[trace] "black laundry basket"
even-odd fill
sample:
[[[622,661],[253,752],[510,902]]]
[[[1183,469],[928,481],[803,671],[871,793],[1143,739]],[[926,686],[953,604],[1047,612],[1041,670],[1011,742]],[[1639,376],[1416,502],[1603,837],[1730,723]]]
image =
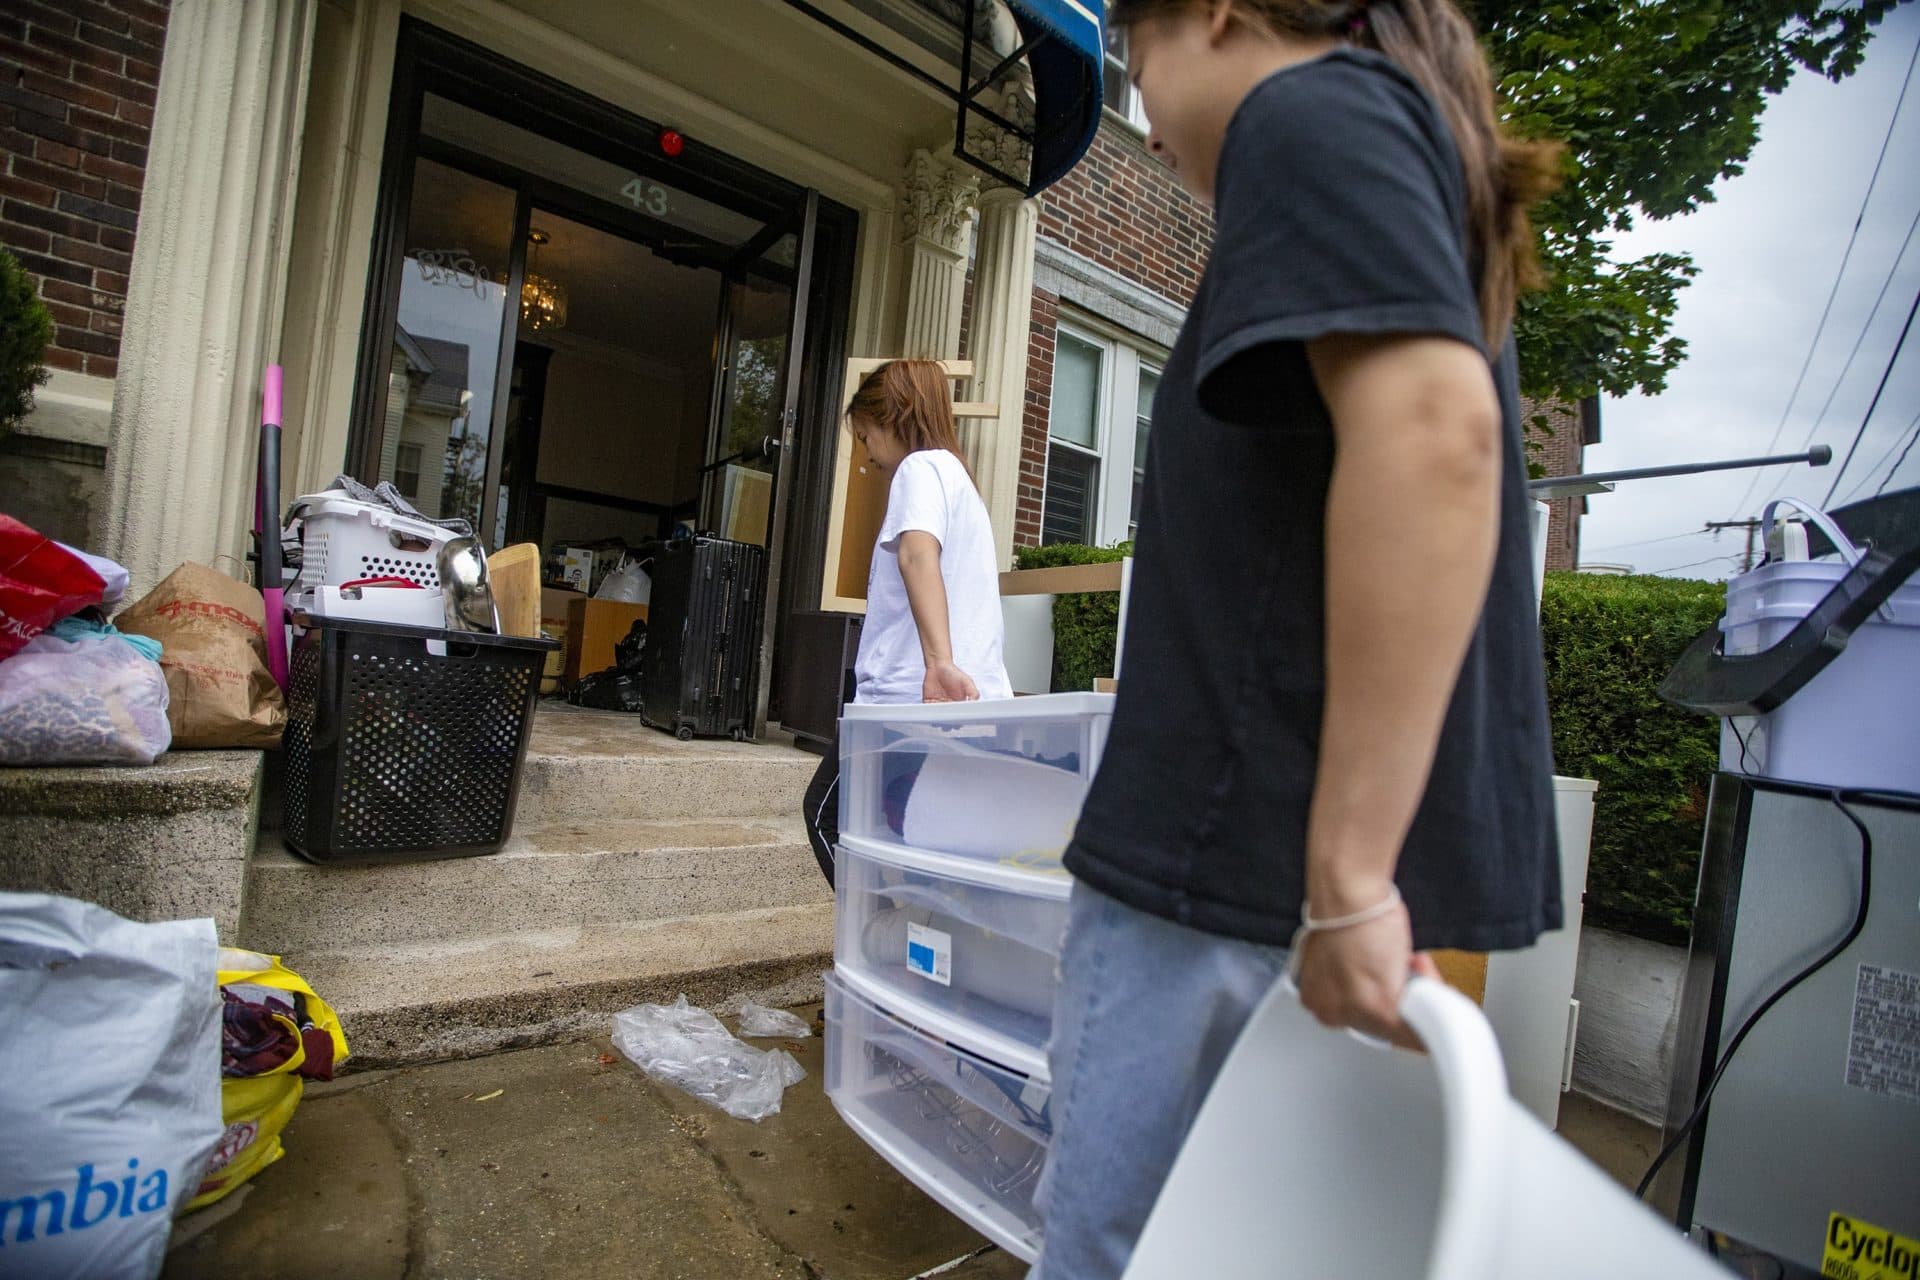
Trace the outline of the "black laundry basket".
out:
[[[290,659],[282,835],[290,849],[315,862],[360,862],[464,856],[496,852],[509,837],[543,664],[558,642],[541,638],[500,636],[296,615],[296,624],[307,628]]]

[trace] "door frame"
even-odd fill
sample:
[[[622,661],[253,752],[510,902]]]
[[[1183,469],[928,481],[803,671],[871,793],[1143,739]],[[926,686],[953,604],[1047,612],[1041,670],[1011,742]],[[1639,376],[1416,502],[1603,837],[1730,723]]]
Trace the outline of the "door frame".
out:
[[[346,461],[348,472],[364,476],[377,466],[416,160],[426,157],[516,190],[516,226],[496,382],[479,536],[490,542],[496,518],[513,350],[518,341],[517,298],[526,267],[526,233],[534,205],[613,233],[647,241],[658,235],[658,222],[581,192],[441,141],[419,137],[424,100],[430,92],[759,220],[769,233],[778,222],[793,230],[803,214],[811,216],[813,252],[797,255],[794,286],[797,345],[791,346],[782,425],[783,441],[770,527],[766,633],[762,641],[762,728],[768,705],[788,611],[780,599],[782,584],[810,583],[823,573],[841,407],[839,403],[858,257],[860,216],[854,209],[690,137],[678,158],[665,157],[657,146],[663,126],[410,16],[401,19],[363,310]],[[791,607],[812,608],[803,597]]]

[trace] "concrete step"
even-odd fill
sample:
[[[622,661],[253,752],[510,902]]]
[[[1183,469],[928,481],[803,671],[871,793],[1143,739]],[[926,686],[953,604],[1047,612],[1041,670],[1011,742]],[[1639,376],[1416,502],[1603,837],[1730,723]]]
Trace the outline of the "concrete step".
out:
[[[777,733],[756,744],[713,739],[685,742],[641,724],[636,716],[543,703],[537,712],[520,791],[516,824],[547,824],[584,820],[766,817],[797,813],[806,787],[819,763],[819,757],[792,746],[791,739]]]
[[[286,852],[276,833],[266,832],[249,867],[241,936],[247,946],[270,952],[434,942],[821,903],[832,900],[796,813],[776,818],[579,821],[517,826],[517,833],[498,854],[441,861],[362,866],[311,865]]]
[[[263,754],[257,750],[168,752],[149,767],[0,768],[0,890],[55,893],[94,902],[129,918],[145,921],[213,917],[222,941],[232,941],[240,924],[244,875],[257,823],[263,785]]]
[[[821,998],[823,973],[831,964],[832,904],[818,903],[681,918],[518,932],[454,942],[408,942],[286,953],[286,958],[342,1016],[356,1070],[470,1056],[608,1030],[612,1013],[640,1002],[670,1002],[679,994],[717,1012],[732,1012],[747,998],[781,1008]]]

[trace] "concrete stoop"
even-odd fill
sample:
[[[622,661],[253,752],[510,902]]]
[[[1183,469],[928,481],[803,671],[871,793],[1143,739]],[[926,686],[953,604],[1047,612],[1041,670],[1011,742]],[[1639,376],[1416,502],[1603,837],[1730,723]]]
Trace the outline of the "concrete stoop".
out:
[[[408,1064],[523,1047],[607,1029],[611,1013],[641,1001],[669,1001],[682,992],[694,1003],[728,1011],[749,997],[778,1007],[820,998],[831,952],[832,902],[798,817],[799,801],[818,759],[783,743],[680,742],[621,716],[542,707],[529,751],[513,838],[499,853],[475,858],[382,865],[311,865],[287,853],[275,833],[264,833],[248,867],[241,945],[281,955],[342,1015],[357,1068]]]
[[[168,752],[149,767],[0,768],[0,890],[54,893],[94,902],[129,918],[146,921],[211,917],[223,942],[234,941],[241,921],[243,884],[261,802],[264,754],[257,750]]]
[[[287,955],[287,959],[337,1010],[348,1033],[354,1070],[473,1056],[608,1031],[612,1014],[639,1002],[669,1003],[682,993],[694,1004],[730,1012],[749,998],[778,1008],[821,998],[823,974],[831,965],[832,903],[822,903],[694,917],[476,937],[451,942],[391,945]]]

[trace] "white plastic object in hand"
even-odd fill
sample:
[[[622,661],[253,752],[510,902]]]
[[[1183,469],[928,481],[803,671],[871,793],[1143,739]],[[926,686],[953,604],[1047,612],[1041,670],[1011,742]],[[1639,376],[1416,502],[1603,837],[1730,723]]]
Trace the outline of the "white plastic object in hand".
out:
[[[1402,1014],[1428,1047],[1426,1056],[1385,1048],[1318,1026],[1284,979],[1257,1009],[1224,1066],[1182,1148],[1125,1273],[1126,1280],[1271,1280],[1348,1275],[1378,1280],[1593,1280],[1623,1276],[1658,1276],[1671,1280],[1725,1280],[1725,1272],[1510,1098],[1498,1048],[1488,1022],[1468,999],[1433,979],[1413,978],[1403,997]]]

